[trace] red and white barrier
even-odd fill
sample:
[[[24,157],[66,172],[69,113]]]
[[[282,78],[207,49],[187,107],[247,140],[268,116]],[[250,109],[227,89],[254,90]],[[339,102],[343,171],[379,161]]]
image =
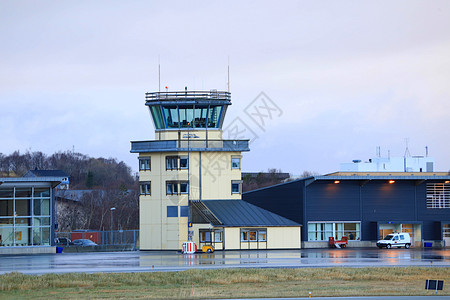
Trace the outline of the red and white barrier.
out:
[[[195,253],[197,251],[197,247],[195,243],[193,242],[184,242],[182,246],[182,253],[188,254]]]

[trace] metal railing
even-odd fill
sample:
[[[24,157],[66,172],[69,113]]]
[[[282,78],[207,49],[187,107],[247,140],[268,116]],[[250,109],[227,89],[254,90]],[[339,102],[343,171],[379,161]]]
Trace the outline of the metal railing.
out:
[[[249,140],[201,140],[193,139],[189,141],[185,139],[183,140],[175,140],[153,141],[140,141],[132,142],[131,153],[148,152],[158,152],[163,151],[168,152],[175,151],[245,151],[249,151]]]
[[[198,99],[215,100],[224,100],[231,101],[231,93],[222,91],[212,90],[210,91],[189,91],[167,92],[151,92],[145,94],[146,101],[162,101],[166,100],[170,101],[177,100],[194,100]]]

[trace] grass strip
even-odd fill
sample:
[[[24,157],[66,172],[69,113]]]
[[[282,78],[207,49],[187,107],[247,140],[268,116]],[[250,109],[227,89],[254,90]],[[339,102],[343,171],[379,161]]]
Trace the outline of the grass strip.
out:
[[[313,296],[337,296],[426,295],[425,286],[425,279],[438,279],[450,283],[450,268],[426,267],[337,268],[258,269],[195,269],[177,272],[121,273],[98,273],[90,274],[82,273],[48,274],[38,276],[15,273],[0,275],[0,299],[15,299],[32,297],[36,299],[48,299],[49,297],[62,299],[99,298],[112,298],[117,299],[134,298],[157,299],[195,299],[273,297],[307,297],[310,291]],[[450,295],[444,285],[444,290],[437,293],[440,295]]]

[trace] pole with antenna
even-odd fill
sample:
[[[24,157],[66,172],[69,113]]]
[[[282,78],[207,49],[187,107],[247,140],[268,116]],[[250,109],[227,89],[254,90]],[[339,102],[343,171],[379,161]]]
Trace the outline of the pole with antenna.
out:
[[[158,54],[158,87],[159,89],[158,89],[160,93],[160,87],[161,87],[160,80],[160,57]]]
[[[228,55],[228,74],[227,89],[228,93],[230,93],[230,60]]]

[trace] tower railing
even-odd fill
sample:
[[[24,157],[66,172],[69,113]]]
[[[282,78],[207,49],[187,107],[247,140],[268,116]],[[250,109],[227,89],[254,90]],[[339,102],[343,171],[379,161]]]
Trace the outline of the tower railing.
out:
[[[166,92],[150,92],[145,94],[146,101],[161,101],[168,100],[166,101],[183,100],[194,100],[198,99],[215,100],[226,100],[231,101],[231,93],[223,91],[212,90],[210,91],[188,91]]]
[[[249,151],[249,140],[190,140],[182,139],[184,140],[140,141],[132,142],[131,153],[150,152],[155,152],[188,151],[188,149],[191,151]]]

